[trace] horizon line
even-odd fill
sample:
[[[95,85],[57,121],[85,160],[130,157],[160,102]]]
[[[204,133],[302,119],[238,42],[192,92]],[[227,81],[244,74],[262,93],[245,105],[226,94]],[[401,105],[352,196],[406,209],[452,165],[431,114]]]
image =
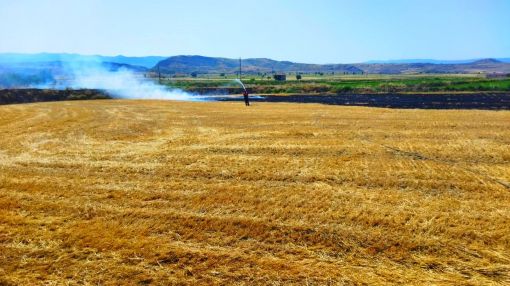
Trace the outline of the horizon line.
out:
[[[497,60],[502,59],[510,59],[510,56],[498,57],[486,57],[466,58],[448,59],[426,58],[422,58],[418,57],[414,58],[384,59],[374,59],[362,61],[344,62],[333,62],[321,63],[276,59],[268,57],[235,57],[213,56],[209,56],[197,54],[183,54],[169,55],[171,56],[150,54],[141,56],[137,55],[113,54],[91,54],[72,52],[0,52],[0,55],[16,54],[17,55],[39,55],[43,54],[56,55],[73,55],[91,57],[120,57],[135,58],[158,57],[167,58],[183,56],[190,56],[188,57],[196,56],[212,58],[236,59],[267,59],[281,62],[285,61],[302,64],[318,64],[322,65],[343,64],[367,64],[388,63],[406,61],[418,61],[414,63],[422,63],[420,61],[452,62],[459,62],[464,61],[466,62],[491,59]]]

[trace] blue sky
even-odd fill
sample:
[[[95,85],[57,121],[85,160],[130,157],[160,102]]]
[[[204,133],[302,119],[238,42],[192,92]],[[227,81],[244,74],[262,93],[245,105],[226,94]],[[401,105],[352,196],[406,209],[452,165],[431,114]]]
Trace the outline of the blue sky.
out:
[[[60,52],[113,55],[122,54],[129,56],[195,54],[236,58],[261,57],[315,63],[348,63],[372,60],[428,58],[438,59],[465,59],[489,57],[510,57],[510,0],[362,0],[358,1],[324,0],[254,0],[244,1],[210,0],[176,1],[138,0],[0,0],[0,52]]]

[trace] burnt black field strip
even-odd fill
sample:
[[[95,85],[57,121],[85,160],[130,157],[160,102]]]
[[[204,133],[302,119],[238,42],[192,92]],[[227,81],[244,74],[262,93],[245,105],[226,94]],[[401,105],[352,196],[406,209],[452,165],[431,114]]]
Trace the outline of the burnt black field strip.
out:
[[[468,93],[464,94],[352,94],[330,95],[308,95],[304,94],[296,95],[287,95],[283,96],[277,95],[269,95],[251,98],[252,102],[277,102],[300,103],[316,103],[332,105],[359,106],[390,108],[417,109],[470,109],[493,110],[510,110],[510,93]],[[242,101],[241,97],[237,98],[229,97],[222,97],[217,100],[224,101]]]
[[[396,94],[340,94],[336,95],[326,94],[312,94],[276,95],[252,96],[249,99],[253,102],[315,103],[333,105],[378,107],[385,108],[420,109],[469,109],[492,110],[510,110],[510,93],[499,93],[431,94]],[[0,104],[8,104],[52,101],[75,100],[107,99],[111,98],[108,93],[100,90],[86,89],[75,90],[69,89],[58,90],[46,89],[0,89]],[[238,96],[215,96],[211,97],[205,96],[202,98],[214,101],[243,101],[242,95]]]
[[[105,92],[100,90],[90,89],[39,89],[31,88],[29,89],[0,89],[0,105],[5,104],[27,103],[38,102],[60,101],[71,100],[81,100],[104,99],[112,98]]]

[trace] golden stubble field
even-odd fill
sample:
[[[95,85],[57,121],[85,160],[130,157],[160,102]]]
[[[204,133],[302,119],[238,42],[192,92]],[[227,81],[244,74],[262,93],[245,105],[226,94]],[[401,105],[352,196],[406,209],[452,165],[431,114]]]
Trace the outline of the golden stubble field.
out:
[[[256,104],[248,109],[240,103],[218,103],[110,100],[62,102],[0,106],[0,285],[166,285],[170,284],[289,285],[413,284],[418,285],[504,285],[510,282],[510,111],[464,111],[398,110],[301,104]]]

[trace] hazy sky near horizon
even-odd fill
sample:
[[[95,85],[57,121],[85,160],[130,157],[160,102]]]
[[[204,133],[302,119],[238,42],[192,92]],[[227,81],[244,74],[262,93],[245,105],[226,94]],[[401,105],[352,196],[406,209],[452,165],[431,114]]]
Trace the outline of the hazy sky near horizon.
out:
[[[70,53],[139,56],[152,55],[170,56],[183,54],[228,57],[234,58],[262,57],[312,63],[351,63],[371,60],[431,58],[436,59],[464,59],[494,57],[510,57],[510,0],[368,0],[352,1],[330,0],[259,0],[239,1],[219,0],[208,1],[162,0],[0,0],[0,52],[36,53],[41,52],[66,52]]]

